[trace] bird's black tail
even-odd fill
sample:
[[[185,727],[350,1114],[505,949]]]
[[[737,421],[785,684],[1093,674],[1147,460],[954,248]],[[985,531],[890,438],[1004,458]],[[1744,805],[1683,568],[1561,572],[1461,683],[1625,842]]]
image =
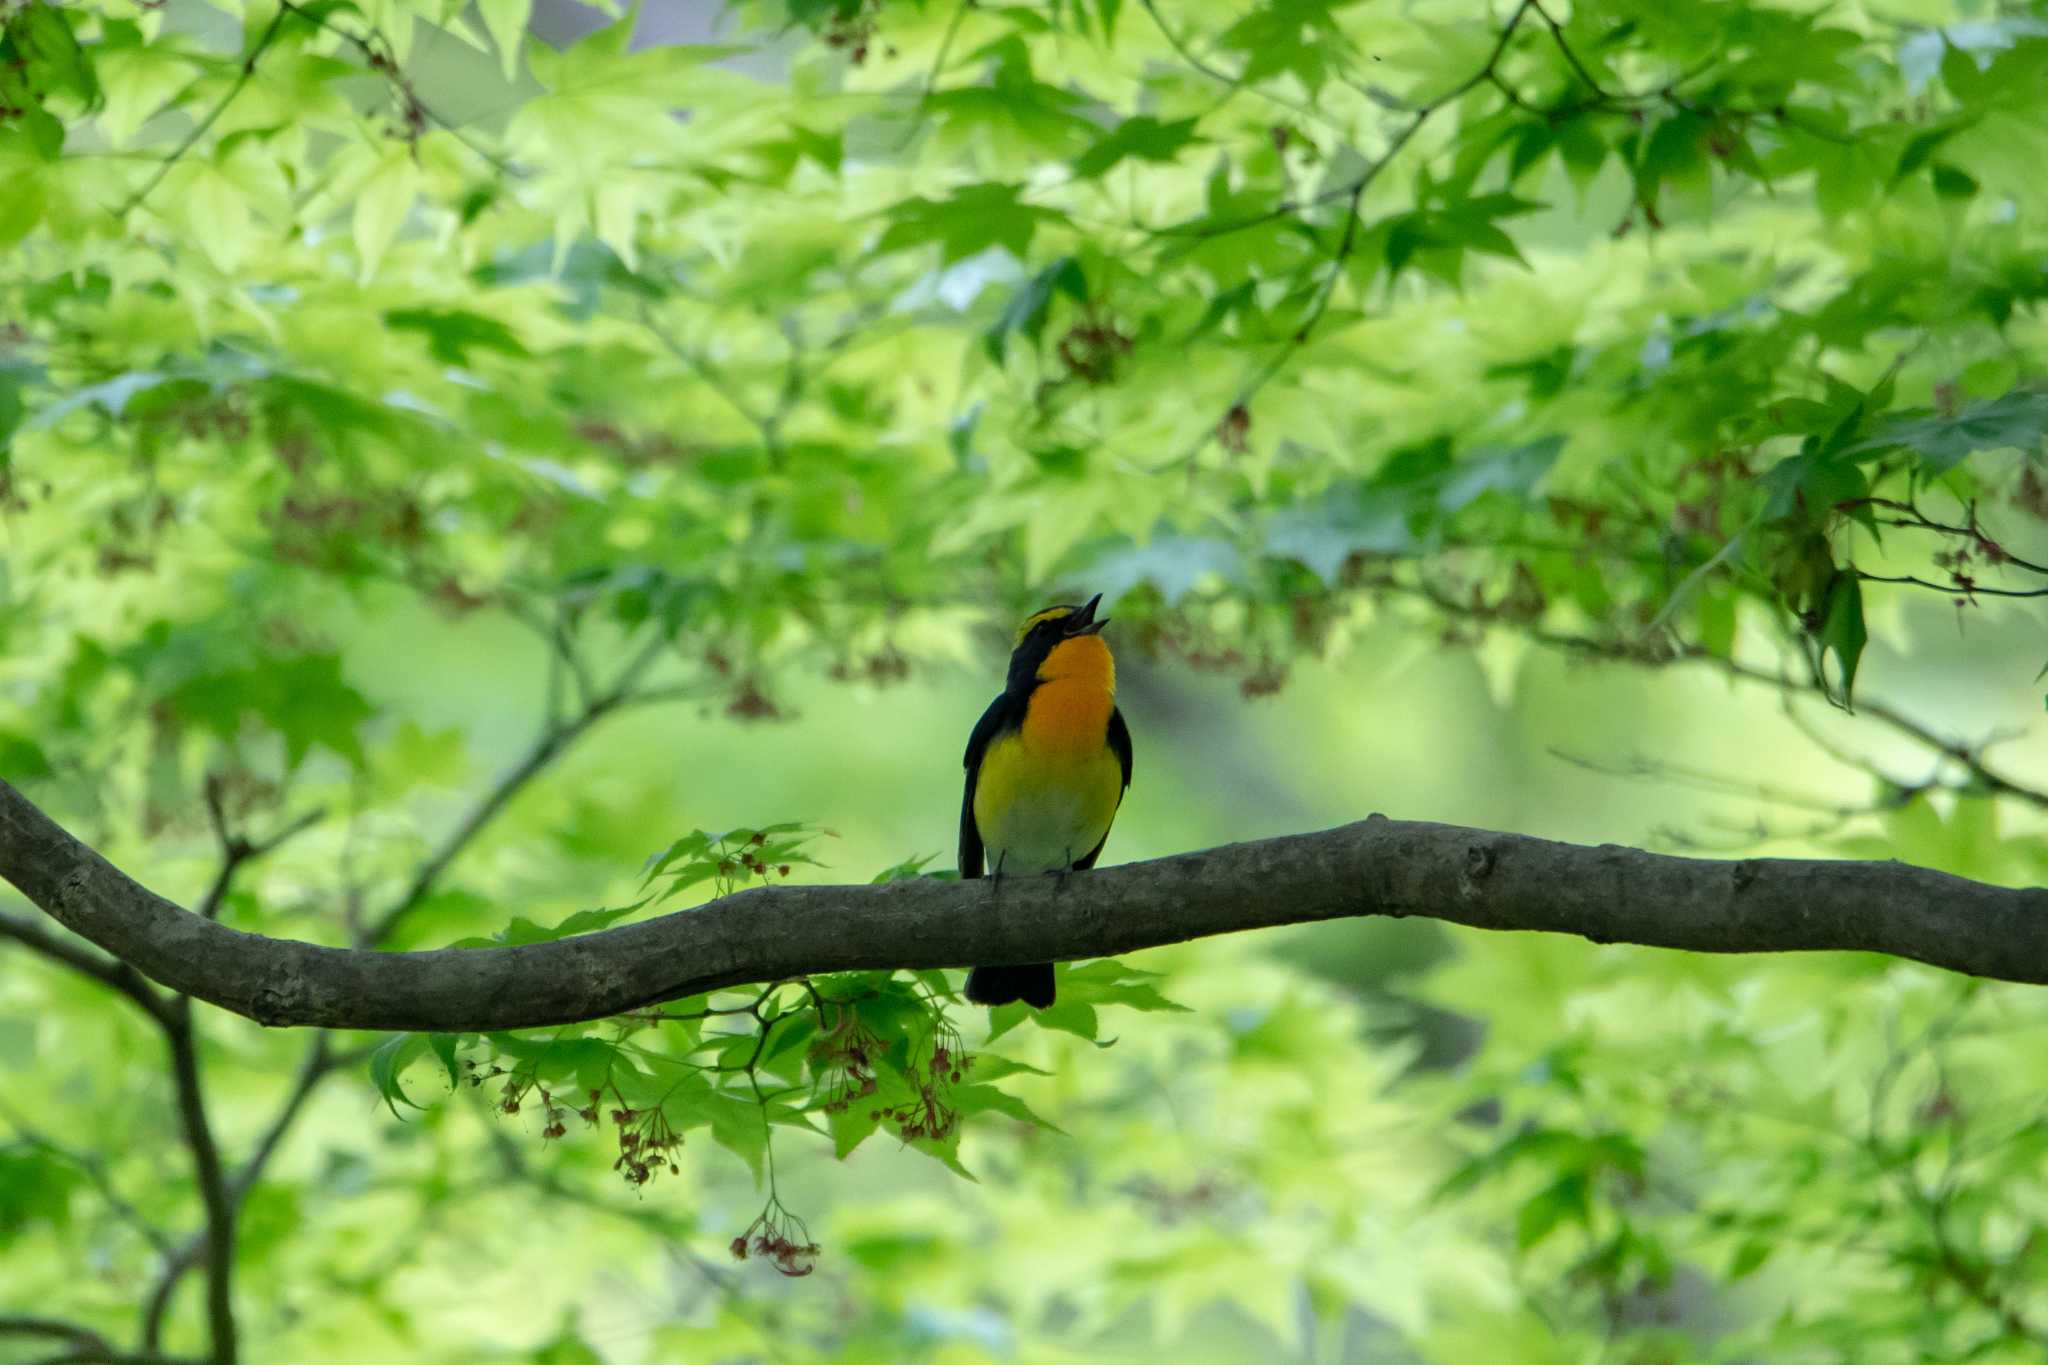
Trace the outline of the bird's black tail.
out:
[[[994,1007],[1020,1000],[1036,1009],[1043,1009],[1053,1005],[1055,997],[1054,971],[1051,963],[1018,966],[986,966],[970,969],[964,990],[969,1001]]]

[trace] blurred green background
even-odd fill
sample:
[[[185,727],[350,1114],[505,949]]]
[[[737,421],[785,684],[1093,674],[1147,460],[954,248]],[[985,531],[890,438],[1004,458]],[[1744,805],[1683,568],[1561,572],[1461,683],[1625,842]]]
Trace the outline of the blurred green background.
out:
[[[550,1],[0,1],[0,773],[152,890],[196,907],[220,873],[222,829],[260,839],[317,809],[320,819],[240,872],[219,907],[234,928],[325,943],[425,949],[638,900],[647,860],[693,830],[820,825],[800,878],[861,883],[910,858],[952,863],[964,747],[1025,611],[1104,590],[1137,773],[1104,855],[1108,864],[1386,815],[1702,854],[1891,857],[2005,885],[2041,882],[2042,437],[2047,10],[2039,4],[1312,3],[986,5],[837,0],[592,8]],[[1873,956],[1717,957],[1450,929],[1410,918],[1221,937],[1136,955],[1079,1030],[985,1015],[903,976],[818,983],[894,1003],[893,1086],[950,1026],[997,1089],[948,1142],[878,1132],[836,1159],[828,1055],[801,1045],[780,1064],[801,1095],[780,1117],[646,1019],[434,1041],[277,1032],[198,1007],[191,1052],[236,1202],[232,1297],[241,1361],[1217,1363],[2037,1362],[2048,1343],[2048,1153],[2042,993]],[[0,1363],[228,1359],[195,1262],[204,1202],[171,1068],[181,1037],[36,947],[48,921],[11,896],[0,919]],[[539,1099],[521,1065],[564,1039],[716,1084],[676,1102],[676,1169],[636,1184],[605,1106]],[[800,1218],[819,1250],[778,1268],[747,1241],[763,1216]],[[594,692],[652,690],[583,729]]]

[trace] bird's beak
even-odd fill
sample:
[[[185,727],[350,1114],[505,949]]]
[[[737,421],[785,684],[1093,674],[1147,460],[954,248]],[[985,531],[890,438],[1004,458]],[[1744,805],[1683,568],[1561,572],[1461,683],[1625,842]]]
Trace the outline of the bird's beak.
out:
[[[1096,619],[1095,613],[1101,601],[1102,594],[1098,593],[1068,619],[1066,634],[1070,636],[1097,634],[1109,623],[1109,618]]]

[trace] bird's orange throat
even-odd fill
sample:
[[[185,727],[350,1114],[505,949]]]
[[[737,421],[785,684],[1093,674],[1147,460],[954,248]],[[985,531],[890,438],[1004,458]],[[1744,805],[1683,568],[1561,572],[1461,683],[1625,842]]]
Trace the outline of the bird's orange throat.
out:
[[[1050,651],[1038,671],[1038,686],[1032,691],[1022,729],[1028,743],[1101,747],[1114,704],[1115,668],[1109,646],[1097,635],[1082,635],[1061,642]]]
[[[1097,634],[1077,636],[1061,641],[1048,652],[1036,673],[1040,683],[1068,682],[1092,687],[1113,698],[1115,688],[1115,670],[1113,658],[1106,642]]]

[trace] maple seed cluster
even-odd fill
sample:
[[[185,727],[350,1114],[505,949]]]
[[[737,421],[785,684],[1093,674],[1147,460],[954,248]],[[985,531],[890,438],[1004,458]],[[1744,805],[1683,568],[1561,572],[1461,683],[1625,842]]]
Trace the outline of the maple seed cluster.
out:
[[[535,1086],[544,1106],[545,1125],[542,1130],[542,1139],[551,1141],[565,1135],[566,1131],[565,1119],[568,1111],[563,1105],[559,1104],[546,1086]]]
[[[1102,323],[1091,319],[1072,326],[1057,343],[1057,354],[1071,376],[1090,386],[1099,387],[1115,381],[1121,360],[1131,353],[1135,340],[1114,322]]]
[[[771,866],[760,859],[753,850],[765,842],[766,836],[756,831],[736,855],[721,859],[717,868],[717,874],[722,880],[730,881],[739,869],[767,880],[772,873],[786,879],[791,873],[791,865],[786,863]]]
[[[769,1202],[753,1223],[730,1243],[729,1250],[736,1260],[746,1260],[750,1254],[768,1260],[780,1274],[794,1278],[812,1274],[821,1247],[813,1241],[803,1220],[787,1212],[771,1194]]]
[[[660,1108],[637,1109],[627,1104],[614,1088],[610,1092],[617,1105],[608,1114],[618,1132],[619,1155],[612,1168],[621,1171],[630,1185],[641,1187],[665,1169],[673,1176],[681,1172],[673,1154],[683,1146],[683,1136],[675,1131]],[[540,1135],[551,1142],[567,1135],[567,1119],[572,1112],[589,1127],[599,1126],[606,1090],[591,1089],[587,1105],[573,1110],[530,1072],[512,1071],[496,1065],[480,1067],[474,1061],[464,1060],[471,1086],[480,1086],[491,1077],[507,1076],[504,1090],[493,1107],[507,1116],[521,1113],[527,1096],[537,1094],[543,1106],[544,1125]]]
[[[929,1066],[913,1100],[888,1109],[875,1111],[870,1115],[878,1121],[885,1118],[895,1126],[900,1138],[906,1142],[922,1139],[941,1142],[958,1131],[961,1115],[947,1100],[947,1093],[973,1065],[973,1057],[962,1050],[957,1032],[943,1022],[934,1044]]]
[[[660,1108],[636,1109],[622,1104],[609,1114],[617,1130],[620,1154],[613,1169],[622,1171],[629,1184],[643,1186],[665,1168],[672,1176],[680,1173],[673,1155],[683,1144],[683,1136],[675,1131]],[[592,1111],[599,1099],[601,1092],[592,1091]]]
[[[1214,434],[1219,445],[1229,453],[1241,455],[1248,451],[1251,426],[1251,416],[1245,403],[1241,401],[1232,406],[1218,422]]]
[[[885,1116],[895,1126],[900,1137],[907,1142],[922,1138],[940,1142],[949,1137],[958,1129],[960,1118],[958,1110],[947,1103],[943,1096],[943,1082],[928,1081],[919,1088],[917,1097],[902,1105],[874,1114],[878,1119]]]
[[[879,1038],[863,1026],[855,1010],[844,1008],[837,1010],[834,1026],[810,1047],[808,1058],[811,1073],[816,1079],[816,1093],[827,1097],[821,1106],[827,1112],[845,1112],[854,1101],[874,1094],[877,1086],[874,1063],[881,1046]]]
[[[536,1085],[533,1074],[514,1071],[495,1064],[481,1067],[473,1060],[465,1059],[462,1064],[468,1073],[467,1080],[472,1087],[481,1087],[487,1079],[503,1076],[509,1077],[494,1108],[506,1114],[516,1114],[520,1112],[525,1095]]]

